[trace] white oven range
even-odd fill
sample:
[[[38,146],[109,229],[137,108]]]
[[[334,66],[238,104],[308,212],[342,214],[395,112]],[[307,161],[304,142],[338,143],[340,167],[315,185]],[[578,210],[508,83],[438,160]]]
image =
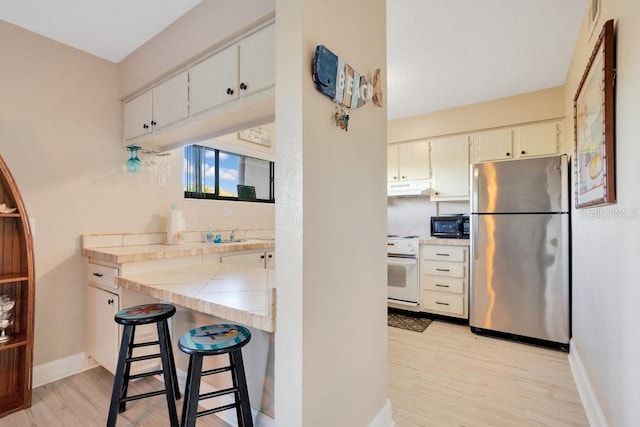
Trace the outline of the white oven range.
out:
[[[388,235],[387,259],[388,273],[388,302],[390,306],[416,311],[419,310],[419,240],[419,236],[408,236]]]

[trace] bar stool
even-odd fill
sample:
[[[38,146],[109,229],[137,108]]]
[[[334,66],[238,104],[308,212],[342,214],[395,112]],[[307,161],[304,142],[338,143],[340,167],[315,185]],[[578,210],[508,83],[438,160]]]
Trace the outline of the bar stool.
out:
[[[239,426],[249,427],[253,426],[251,411],[241,349],[251,340],[251,333],[247,328],[233,324],[216,324],[195,328],[185,333],[179,338],[178,346],[181,351],[190,355],[183,405],[181,426],[195,427],[197,417],[211,414],[235,408]],[[202,376],[222,373],[231,371],[232,387],[225,389],[200,395],[200,381]],[[199,400],[212,398],[229,394],[234,394],[234,403],[221,406],[199,412],[197,410]],[[229,366],[203,371],[202,372],[203,356],[229,354]]]
[[[108,418],[107,427],[112,427],[116,425],[117,414],[126,411],[126,402],[164,394],[166,395],[171,426],[178,426],[178,420],[175,400],[180,398],[174,359],[167,320],[175,314],[176,308],[170,304],[153,303],[139,305],[126,308],[119,311],[114,318],[117,323],[124,326],[115,376]],[[160,374],[164,375],[164,389],[131,396],[127,396],[129,381]],[[142,325],[156,323],[158,336],[158,341],[134,343],[135,332],[136,326]],[[163,369],[130,375],[131,363],[148,360],[160,357]],[[133,357],[134,348],[159,345],[159,353]]]

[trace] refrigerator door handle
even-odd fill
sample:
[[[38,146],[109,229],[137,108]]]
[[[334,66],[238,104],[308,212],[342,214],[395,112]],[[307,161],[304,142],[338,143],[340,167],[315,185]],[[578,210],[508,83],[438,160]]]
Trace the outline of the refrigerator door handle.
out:
[[[477,216],[474,217],[475,221],[471,221],[472,230],[471,245],[473,249],[473,258],[474,260],[478,260],[478,220]]]
[[[478,186],[479,174],[477,165],[471,165],[471,192],[472,190],[471,199],[471,213],[478,213]]]

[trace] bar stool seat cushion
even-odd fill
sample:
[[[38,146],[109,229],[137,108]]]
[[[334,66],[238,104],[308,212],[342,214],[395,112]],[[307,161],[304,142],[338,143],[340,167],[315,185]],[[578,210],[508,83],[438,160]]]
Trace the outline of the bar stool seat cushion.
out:
[[[158,322],[169,318],[175,314],[176,310],[175,306],[170,304],[154,303],[142,304],[125,308],[117,312],[114,318],[117,323],[125,325],[139,325]]]
[[[199,327],[191,330],[185,333],[180,337],[178,345],[181,350],[188,354],[193,354],[198,353],[208,355],[227,353],[234,350],[242,347],[249,342],[251,335],[250,331],[246,328],[242,326],[234,324],[216,324]]]

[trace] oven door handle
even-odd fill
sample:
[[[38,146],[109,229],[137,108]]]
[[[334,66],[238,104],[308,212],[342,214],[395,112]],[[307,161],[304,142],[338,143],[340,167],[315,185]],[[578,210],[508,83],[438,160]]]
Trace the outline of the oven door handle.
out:
[[[389,265],[410,266],[416,266],[417,264],[417,260],[413,258],[396,258],[388,257],[387,261]]]

